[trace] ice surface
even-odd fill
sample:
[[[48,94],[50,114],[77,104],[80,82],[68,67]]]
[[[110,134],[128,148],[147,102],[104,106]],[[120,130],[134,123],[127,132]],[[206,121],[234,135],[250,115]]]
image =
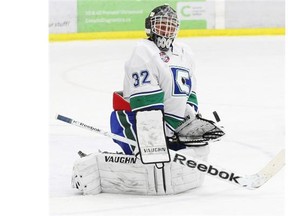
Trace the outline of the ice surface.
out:
[[[200,188],[176,195],[164,196],[147,196],[112,194],[100,194],[96,196],[82,196],[76,191],[70,187],[71,172],[73,163],[78,157],[77,152],[81,150],[88,153],[98,151],[98,149],[112,151],[121,150],[109,139],[55,120],[56,114],[62,114],[90,124],[105,130],[109,130],[109,119],[112,108],[112,95],[113,91],[122,89],[122,83],[124,72],[124,63],[130,56],[134,47],[138,40],[99,40],[91,41],[56,43],[50,43],[50,137],[49,141],[50,153],[50,215],[127,215],[228,215],[284,215],[284,169],[259,189],[251,191],[237,187],[207,176],[204,185]],[[285,130],[284,109],[284,52],[285,38],[281,36],[259,36],[255,37],[221,37],[187,38],[177,39],[188,44],[194,52],[197,72],[199,107],[203,117],[213,118],[212,111],[217,111],[227,132],[227,136],[220,142],[212,144],[209,162],[242,174],[254,174],[266,165],[268,161],[284,147]]]

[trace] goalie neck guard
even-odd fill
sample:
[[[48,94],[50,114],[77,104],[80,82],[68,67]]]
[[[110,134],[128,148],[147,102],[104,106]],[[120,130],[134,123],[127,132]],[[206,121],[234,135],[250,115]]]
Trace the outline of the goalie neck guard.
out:
[[[175,10],[168,5],[166,3],[165,5],[159,6],[153,9],[148,16],[145,21],[145,30],[147,35],[156,45],[161,51],[168,51],[172,44],[178,32],[179,26],[179,21]]]

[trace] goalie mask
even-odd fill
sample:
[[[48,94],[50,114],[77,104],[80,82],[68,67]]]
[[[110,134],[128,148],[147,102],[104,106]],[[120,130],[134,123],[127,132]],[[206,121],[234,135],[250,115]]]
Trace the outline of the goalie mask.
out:
[[[152,11],[145,21],[145,30],[147,35],[156,45],[161,51],[168,51],[172,44],[178,32],[179,27],[179,23],[177,15],[175,10],[168,5],[161,5],[163,6],[159,6],[152,10]]]

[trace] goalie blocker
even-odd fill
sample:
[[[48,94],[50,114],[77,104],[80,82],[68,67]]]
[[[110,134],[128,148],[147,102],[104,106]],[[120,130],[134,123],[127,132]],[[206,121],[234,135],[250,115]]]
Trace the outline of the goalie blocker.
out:
[[[170,162],[170,156],[166,140],[164,129],[163,119],[163,115],[161,110],[154,110],[150,111],[145,111],[137,112],[136,115],[137,142],[142,163],[145,164],[157,163],[159,166],[163,166],[163,162],[164,163]]]

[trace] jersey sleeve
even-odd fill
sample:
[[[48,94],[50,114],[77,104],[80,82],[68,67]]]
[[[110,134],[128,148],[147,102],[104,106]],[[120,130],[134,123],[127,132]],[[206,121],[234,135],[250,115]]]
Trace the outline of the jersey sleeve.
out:
[[[124,87],[123,91],[125,100],[129,100],[132,111],[147,110],[163,109],[164,105],[164,93],[159,86],[158,78],[158,71],[156,66],[153,62],[153,54],[147,47],[143,46],[136,46],[136,47],[131,57],[125,65],[125,70]]]
[[[191,92],[187,101],[187,104],[193,107],[196,113],[197,111],[198,113],[198,101],[197,97],[196,92]]]

